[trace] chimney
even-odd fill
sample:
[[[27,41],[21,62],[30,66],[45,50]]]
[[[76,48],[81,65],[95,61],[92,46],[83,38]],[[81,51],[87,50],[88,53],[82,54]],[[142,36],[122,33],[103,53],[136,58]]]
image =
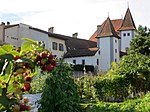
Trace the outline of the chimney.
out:
[[[77,32],[73,34],[72,33],[72,37],[77,38],[78,34]]]
[[[4,41],[5,29],[4,31],[5,23],[3,22],[1,22],[0,27],[0,44],[2,45],[3,44],[5,40]]]
[[[53,33],[54,31],[54,27],[50,27],[49,29],[48,27],[48,32]]]
[[[10,25],[10,23],[11,22],[7,21],[7,25]]]
[[[5,25],[5,23],[3,22],[1,22],[1,26]]]

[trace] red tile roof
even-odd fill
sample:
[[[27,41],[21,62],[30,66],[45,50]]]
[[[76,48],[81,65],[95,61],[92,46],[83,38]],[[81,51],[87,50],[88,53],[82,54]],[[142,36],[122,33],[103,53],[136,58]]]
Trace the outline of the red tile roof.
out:
[[[118,30],[135,30],[136,28],[136,27],[134,22],[129,8],[128,8],[123,21],[121,28]]]
[[[113,37],[111,36],[115,37],[119,37],[118,36],[111,21],[109,17],[108,17],[105,22],[104,22],[100,28],[100,32],[98,33],[98,37],[101,37],[99,38],[104,37]]]
[[[118,36],[120,36],[119,29],[120,28],[123,21],[122,19],[114,19],[116,20],[111,20],[111,22]],[[98,36],[98,32],[99,32],[101,31],[96,30],[92,36],[91,36],[89,40],[96,42],[97,42],[97,38],[96,37]],[[102,24],[102,25],[98,25],[98,27],[104,26],[103,25],[106,21],[105,20]],[[98,29],[100,30],[99,27]]]

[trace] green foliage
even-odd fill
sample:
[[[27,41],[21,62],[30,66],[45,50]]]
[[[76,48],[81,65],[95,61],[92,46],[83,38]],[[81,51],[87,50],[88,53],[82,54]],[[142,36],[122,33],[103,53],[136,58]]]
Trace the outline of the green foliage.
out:
[[[80,95],[80,97],[83,103],[84,102],[93,102],[94,101],[95,103],[96,99],[96,93],[95,95],[96,89],[95,91],[94,85],[96,81],[96,76],[90,76],[84,75],[86,76],[83,76],[79,78],[76,79],[76,83],[78,86],[78,91]]]
[[[46,78],[51,74],[43,73],[45,74],[40,73],[36,75],[32,80],[31,85],[32,87],[30,93],[34,94],[37,93],[42,93],[43,91],[44,86]]]
[[[150,104],[149,106],[150,100],[150,93],[148,93],[145,97],[133,100],[128,100],[121,103],[112,103],[100,102],[96,104],[91,104],[85,105],[83,104],[84,109],[85,107],[85,112],[149,112],[150,110]]]
[[[135,52],[138,53],[145,55],[148,55],[146,56],[150,55],[150,36],[143,36],[139,35],[133,39],[131,43],[129,51],[130,51],[130,55],[131,53],[134,54]]]
[[[122,99],[122,100],[128,96],[128,83],[127,85],[126,80],[124,76],[120,76],[116,75],[109,76],[105,75],[107,76],[102,76],[98,78],[96,82],[94,88],[95,86],[97,96],[99,100],[106,101],[112,100],[113,101],[117,101],[118,99]]]
[[[0,47],[0,111],[2,111],[6,110],[7,112],[11,111],[18,112],[26,110],[27,111],[30,110],[30,104],[29,106],[27,102],[20,102],[20,101],[22,98],[22,94],[24,94],[30,92],[32,77],[36,75],[38,73],[38,69],[41,69],[43,67],[42,71],[46,72],[50,72],[56,65],[55,60],[53,56],[49,51],[45,49],[37,42],[33,40],[29,39],[23,39],[26,40],[22,45],[21,48],[21,50],[17,48],[17,49],[12,46],[14,45],[4,45]],[[43,64],[41,61],[43,58],[43,60],[46,59],[49,60]]]
[[[45,84],[41,98],[41,100],[39,102],[41,105],[39,109],[39,112],[80,112],[79,97],[77,90],[77,86],[74,81],[74,80],[71,75],[72,75],[72,70],[70,66],[69,65],[62,62],[51,72],[51,75],[46,79]]]

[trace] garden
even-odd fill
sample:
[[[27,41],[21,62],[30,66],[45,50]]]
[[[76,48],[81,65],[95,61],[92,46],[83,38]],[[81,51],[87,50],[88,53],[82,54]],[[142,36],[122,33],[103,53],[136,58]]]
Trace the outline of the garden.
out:
[[[62,60],[58,61],[52,53],[43,47],[41,43],[24,37],[24,42],[19,50],[15,48],[10,44],[3,45],[0,49],[0,112],[25,112],[32,111],[32,106],[28,97],[26,94],[41,94],[40,99],[35,103],[39,103],[38,112],[149,112],[150,110],[150,45],[150,31],[147,27],[139,26],[137,31],[136,36],[132,41],[130,46],[131,46],[126,55],[122,57],[118,63],[112,63],[112,67],[106,74],[98,73],[98,76],[91,76],[85,75],[79,78],[73,77],[74,67],[73,65],[66,63]]]

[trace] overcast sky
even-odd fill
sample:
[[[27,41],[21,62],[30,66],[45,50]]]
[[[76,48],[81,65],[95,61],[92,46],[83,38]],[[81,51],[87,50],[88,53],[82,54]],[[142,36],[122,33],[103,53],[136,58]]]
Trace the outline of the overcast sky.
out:
[[[47,31],[48,27],[54,27],[54,33],[62,34],[65,35],[72,36],[73,33],[78,32],[78,38],[89,39],[92,34],[96,31],[97,25],[100,25],[108,16],[109,14],[110,19],[118,19],[123,18],[128,7],[128,4],[134,20],[137,27],[139,25],[148,26],[150,29],[150,0],[1,0],[0,7],[0,22],[5,22],[9,21],[11,23],[9,24],[23,23]]]

